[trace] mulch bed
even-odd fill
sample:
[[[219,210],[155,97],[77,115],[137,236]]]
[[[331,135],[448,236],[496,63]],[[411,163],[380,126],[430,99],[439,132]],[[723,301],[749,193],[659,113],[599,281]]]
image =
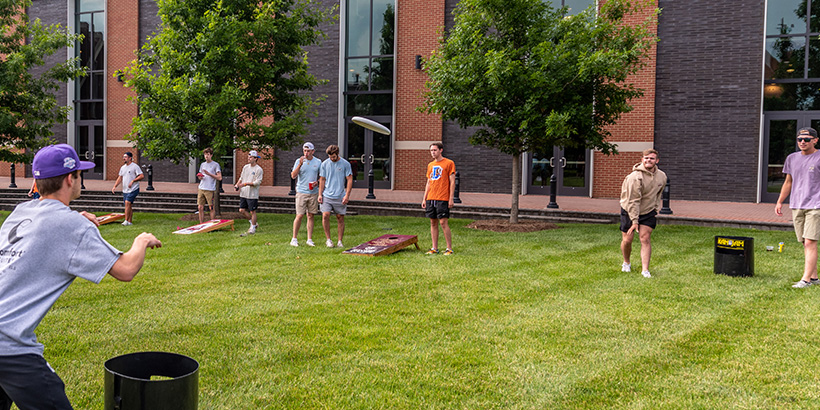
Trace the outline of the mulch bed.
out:
[[[531,232],[555,229],[559,229],[559,227],[553,223],[538,221],[521,221],[515,224],[511,224],[509,220],[497,219],[493,219],[491,220],[478,220],[468,225],[467,228],[493,231],[494,232]]]

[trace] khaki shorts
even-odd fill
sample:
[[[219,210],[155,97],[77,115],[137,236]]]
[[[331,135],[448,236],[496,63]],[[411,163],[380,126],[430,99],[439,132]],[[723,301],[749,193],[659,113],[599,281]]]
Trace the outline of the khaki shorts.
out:
[[[212,191],[199,189],[197,197],[197,205],[207,205],[211,207],[213,206],[214,192],[216,191]]]
[[[803,242],[803,239],[817,240],[820,239],[820,209],[792,209],[792,216],[796,235],[798,242]]]
[[[308,214],[317,214],[319,210],[318,203],[318,194],[309,194],[297,193],[295,198],[296,212],[297,215]]]

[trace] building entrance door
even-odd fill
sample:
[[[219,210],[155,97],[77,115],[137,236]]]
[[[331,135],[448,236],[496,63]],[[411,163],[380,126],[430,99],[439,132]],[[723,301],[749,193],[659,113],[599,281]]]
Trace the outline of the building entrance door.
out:
[[[101,121],[77,121],[77,152],[81,160],[94,162],[96,167],[85,171],[85,178],[94,179],[103,179],[104,170],[105,148],[104,133],[103,126]]]
[[[786,176],[782,172],[786,157],[790,154],[798,150],[796,143],[796,134],[798,129],[805,127],[811,127],[817,130],[820,125],[820,111],[802,111],[798,112],[780,112],[764,114],[764,132],[763,151],[761,155],[763,165],[761,179],[761,202],[776,202],[778,198],[783,184]]]
[[[557,195],[578,196],[589,196],[589,159],[590,151],[583,148],[568,148],[554,147],[546,153],[535,153],[531,154],[530,166],[527,178],[529,182],[528,194],[550,195],[550,177],[555,171],[557,180]]]
[[[386,135],[367,130],[363,127],[352,122],[350,117],[347,121],[347,145],[344,154],[351,165],[354,182],[353,186],[357,188],[368,188],[367,178],[371,168],[374,172],[374,189],[391,189],[391,135]],[[392,130],[389,116],[367,116],[371,119]]]

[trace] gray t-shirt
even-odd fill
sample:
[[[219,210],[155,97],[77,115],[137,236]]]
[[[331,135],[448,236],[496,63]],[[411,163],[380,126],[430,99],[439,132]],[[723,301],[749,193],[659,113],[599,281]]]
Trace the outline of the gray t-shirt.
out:
[[[135,191],[139,189],[139,181],[135,182],[129,189],[128,184],[131,183],[138,176],[143,173],[139,165],[133,162],[128,165],[124,165],[121,167],[118,175],[123,177],[122,184],[122,193],[129,193]]]
[[[0,355],[43,354],[43,345],[37,342],[34,330],[59,297],[77,276],[98,284],[122,254],[102,238],[97,227],[86,218],[57,200],[44,199],[29,201],[19,204],[0,227]]]
[[[203,177],[200,182],[199,189],[210,191],[215,191],[217,184],[217,180],[209,175],[203,173]],[[209,162],[202,162],[199,169],[202,174],[202,170],[206,170],[212,174],[216,175],[218,173],[222,171],[218,163],[214,161]]]
[[[802,152],[796,152],[789,155],[786,159],[782,173],[792,175],[792,186],[789,201],[789,205],[791,209],[820,209],[820,151],[817,151],[809,155],[803,155]]]

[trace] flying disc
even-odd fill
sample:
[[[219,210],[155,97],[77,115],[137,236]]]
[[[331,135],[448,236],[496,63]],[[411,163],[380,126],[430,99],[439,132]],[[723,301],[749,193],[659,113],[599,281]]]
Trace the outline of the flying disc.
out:
[[[371,130],[378,133],[386,135],[390,135],[391,131],[383,125],[376,122],[370,119],[362,117],[356,116],[352,118],[353,122],[363,127]]]

